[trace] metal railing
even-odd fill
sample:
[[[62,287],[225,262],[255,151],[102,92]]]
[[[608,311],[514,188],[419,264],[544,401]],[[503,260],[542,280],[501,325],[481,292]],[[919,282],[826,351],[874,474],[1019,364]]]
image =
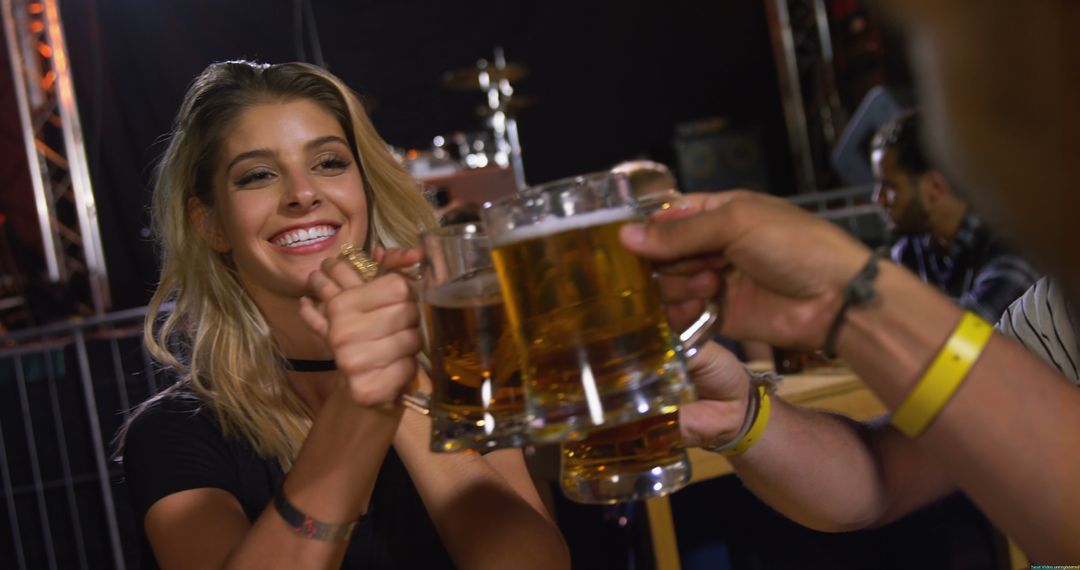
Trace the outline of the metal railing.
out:
[[[818,192],[790,197],[788,201],[815,213],[840,225],[861,240],[874,243],[887,241],[889,236],[880,210],[872,201],[874,185],[861,185],[823,192]]]
[[[121,475],[120,465],[110,461],[112,438],[133,406],[163,387],[141,339],[145,307],[45,326],[0,337],[0,444],[0,505],[8,536],[0,536],[0,568],[37,569],[68,569],[125,568],[137,557],[139,536],[125,496],[118,492]]]

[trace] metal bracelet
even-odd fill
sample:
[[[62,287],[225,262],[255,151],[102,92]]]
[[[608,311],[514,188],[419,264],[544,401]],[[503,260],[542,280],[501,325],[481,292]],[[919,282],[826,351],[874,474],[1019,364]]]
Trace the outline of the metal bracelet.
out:
[[[329,523],[320,521],[301,511],[289,502],[284,493],[282,486],[276,494],[273,501],[276,512],[295,534],[303,537],[326,542],[338,542],[348,540],[358,521],[346,523]]]

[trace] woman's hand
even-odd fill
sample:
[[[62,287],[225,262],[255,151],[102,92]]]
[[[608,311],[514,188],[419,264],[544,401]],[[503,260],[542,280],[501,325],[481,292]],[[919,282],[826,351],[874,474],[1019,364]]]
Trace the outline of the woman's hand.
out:
[[[659,213],[644,224],[629,224],[622,229],[621,241],[629,250],[657,262],[665,300],[673,309],[673,321],[679,313],[693,314],[700,311],[701,298],[715,298],[724,304],[723,334],[742,340],[761,340],[777,346],[821,348],[828,328],[838,309],[844,284],[855,275],[870,255],[866,248],[831,223],[807,213],[781,199],[745,190],[710,194],[685,195],[674,209]]]
[[[418,263],[420,255],[417,250],[375,250],[375,258],[380,264],[381,275],[367,283],[349,263],[339,258],[328,259],[309,278],[309,286],[315,299],[302,298],[300,313],[307,325],[324,339],[333,352],[338,368],[347,380],[349,392],[356,403],[366,406],[396,404],[401,393],[417,374],[416,356],[422,347],[422,339],[419,329],[419,313],[408,278],[394,271]]]

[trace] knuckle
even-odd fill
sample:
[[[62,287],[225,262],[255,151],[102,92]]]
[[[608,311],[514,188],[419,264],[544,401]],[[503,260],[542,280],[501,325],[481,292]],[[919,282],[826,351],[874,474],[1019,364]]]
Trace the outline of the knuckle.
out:
[[[383,370],[386,377],[386,383],[388,391],[395,393],[399,392],[416,376],[417,368],[415,359],[409,358],[400,359],[389,365]]]
[[[404,388],[406,384],[414,379],[417,375],[419,370],[417,362],[415,359],[410,358],[402,361],[400,365],[400,376],[401,380],[398,389]]]
[[[390,293],[396,298],[403,299],[408,299],[410,291],[408,283],[402,274],[392,273],[385,276],[386,281],[385,285]]]
[[[353,350],[342,350],[349,347],[344,345],[334,346],[334,350],[339,369],[348,374],[363,374],[370,366],[368,358],[365,353],[367,351]]]
[[[396,322],[400,322],[403,329],[404,328],[413,328],[418,324],[420,312],[418,307],[413,303],[402,303],[397,309],[394,317]]]
[[[419,352],[422,346],[422,337],[420,333],[416,328],[404,330],[403,332],[402,345],[405,352],[411,355]]]
[[[348,340],[345,334],[341,330],[340,326],[335,326],[332,322],[327,331],[326,341],[335,352],[343,348],[348,344]]]
[[[368,406],[377,404],[381,402],[378,396],[378,392],[373,387],[366,377],[350,378],[350,393],[354,402],[363,405]]]
[[[747,202],[741,195],[738,195],[730,201],[724,210],[731,218],[735,219],[744,217],[746,215],[746,211],[748,207]]]
[[[338,294],[340,295],[335,295],[326,301],[326,307],[329,314],[339,314],[346,311],[349,306],[348,300],[345,296]]]

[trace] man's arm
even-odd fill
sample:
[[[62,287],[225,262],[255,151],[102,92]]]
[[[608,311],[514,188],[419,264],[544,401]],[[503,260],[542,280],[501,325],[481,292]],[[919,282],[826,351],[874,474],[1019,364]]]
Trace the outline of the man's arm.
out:
[[[793,406],[773,396],[768,426],[757,443],[742,455],[728,458],[739,476],[756,495],[785,516],[808,527],[826,532],[841,532],[879,526],[899,518],[954,491],[956,487],[926,454],[882,419],[864,424],[835,414]],[[710,342],[688,364],[701,400],[681,407],[680,422],[688,445],[715,445],[729,442],[742,424],[747,409],[748,375],[732,354]]]
[[[1049,563],[1080,560],[1080,454],[1080,392],[1017,344],[995,334],[930,428],[912,441],[996,523],[1035,559]],[[725,301],[724,334],[733,338],[763,340],[779,346],[822,348],[830,324],[839,312],[845,284],[866,264],[871,252],[841,230],[778,199],[748,192],[698,196],[699,213],[673,220],[622,227],[622,243],[631,250],[665,264],[669,300],[718,297]],[[837,351],[889,409],[895,410],[911,391],[960,320],[962,309],[894,264],[881,263],[872,303],[848,311],[839,330]]]

